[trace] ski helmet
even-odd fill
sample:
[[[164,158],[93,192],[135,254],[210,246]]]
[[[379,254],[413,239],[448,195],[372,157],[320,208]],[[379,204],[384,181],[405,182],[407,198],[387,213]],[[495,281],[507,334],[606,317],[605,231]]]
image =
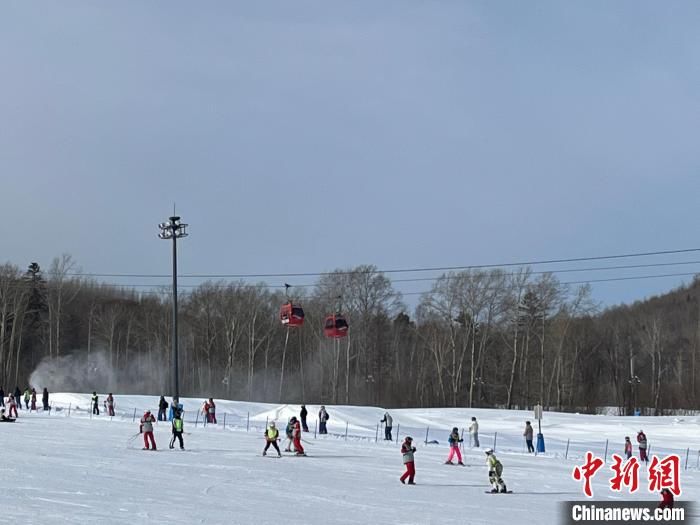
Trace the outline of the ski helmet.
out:
[[[486,455],[491,455],[493,453],[493,449],[489,448],[488,448],[484,451]]]

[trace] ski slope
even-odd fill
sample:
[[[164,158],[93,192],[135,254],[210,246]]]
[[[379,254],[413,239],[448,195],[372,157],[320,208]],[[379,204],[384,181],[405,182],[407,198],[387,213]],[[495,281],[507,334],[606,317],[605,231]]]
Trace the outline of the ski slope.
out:
[[[621,453],[624,436],[643,428],[649,438],[652,454],[683,453],[690,447],[689,470],[681,472],[683,499],[696,500],[700,483],[696,462],[700,443],[700,418],[632,418],[546,413],[543,426],[548,452],[537,457],[523,453],[522,431],[529,412],[476,409],[407,409],[390,411],[394,419],[394,439],[398,425],[401,439],[410,432],[418,449],[416,453],[417,486],[404,486],[397,481],[403,469],[398,443],[375,439],[384,409],[369,407],[328,406],[330,435],[314,437],[313,428],[319,406],[308,406],[311,432],[304,437],[308,457],[261,457],[265,421],[274,419],[283,432],[287,418],[299,413],[299,406],[217,401],[218,425],[202,426],[197,413],[203,399],[185,399],[185,451],[167,449],[171,427],[161,422],[155,429],[158,452],[143,452],[137,422],[146,407],[157,413],[157,396],[116,396],[116,417],[89,417],[89,394],[53,394],[51,414],[21,412],[17,424],[0,424],[0,442],[3,450],[0,466],[1,509],[0,523],[43,524],[64,523],[303,524],[445,524],[558,523],[558,501],[583,499],[580,482],[573,481],[571,471],[587,448],[602,456],[607,438],[611,452]],[[479,419],[482,449],[496,442],[497,453],[504,466],[503,476],[513,495],[486,495],[488,487],[484,453],[465,446],[465,467],[443,465],[447,452],[446,438],[452,426],[465,427],[472,415]],[[633,495],[610,492],[607,473],[594,479],[595,499],[658,499],[644,489]],[[424,444],[426,434],[440,444]],[[570,439],[568,459],[564,459],[566,439]]]

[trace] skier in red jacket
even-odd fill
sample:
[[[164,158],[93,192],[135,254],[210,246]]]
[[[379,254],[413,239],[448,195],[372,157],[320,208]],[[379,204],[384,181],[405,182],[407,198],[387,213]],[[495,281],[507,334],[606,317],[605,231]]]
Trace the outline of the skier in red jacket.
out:
[[[405,483],[406,478],[408,478],[408,485],[415,485],[414,479],[415,475],[415,470],[414,455],[416,448],[412,446],[412,437],[406,437],[404,442],[402,443],[401,452],[406,469],[405,473],[401,476],[400,480],[402,484]]]
[[[144,414],[140,421],[140,432],[143,433],[144,445],[144,450],[152,449],[149,446],[149,440],[153,451],[157,450],[155,441],[153,433],[153,424],[156,419],[148,409]]]
[[[673,495],[668,488],[664,488],[661,492],[662,500],[657,507],[661,509],[669,508],[673,508],[674,504],[674,500]]]
[[[296,456],[305,456],[304,448],[301,443],[301,425],[299,420],[293,417],[293,445],[296,451]]]

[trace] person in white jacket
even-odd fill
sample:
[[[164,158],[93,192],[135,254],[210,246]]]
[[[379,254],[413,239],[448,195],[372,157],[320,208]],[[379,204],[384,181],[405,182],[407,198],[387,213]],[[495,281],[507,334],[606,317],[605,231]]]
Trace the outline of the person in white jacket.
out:
[[[479,448],[480,444],[479,443],[478,432],[479,426],[476,417],[472,417],[470,427],[469,425],[469,430],[471,446],[474,447]]]
[[[380,423],[385,423],[385,440],[392,441],[392,436],[393,420],[387,410],[384,415],[384,416]]]

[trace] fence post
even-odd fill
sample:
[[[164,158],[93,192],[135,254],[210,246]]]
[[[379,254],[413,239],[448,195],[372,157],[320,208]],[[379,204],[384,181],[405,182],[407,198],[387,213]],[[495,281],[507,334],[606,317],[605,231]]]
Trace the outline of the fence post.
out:
[[[397,445],[399,443],[400,425],[401,424],[397,424],[397,428],[396,441]],[[700,455],[700,452],[699,453]]]
[[[269,425],[269,416],[266,416],[266,421],[265,428],[267,431],[267,429]]]
[[[565,455],[565,459],[568,459],[568,453],[569,449],[570,439],[567,439],[567,442]]]
[[[196,413],[195,428],[197,427],[198,423],[199,413],[199,409]]]
[[[495,432],[494,435],[493,451],[495,452],[496,451],[497,437],[497,432]]]
[[[426,428],[425,445],[429,444],[428,443],[429,427]]]
[[[379,424],[380,423],[377,423],[376,428],[375,439],[375,443],[379,442],[378,441]]]
[[[90,419],[92,419],[93,411],[91,406],[90,413]]]
[[[607,463],[607,455],[608,451],[609,441],[610,440],[606,439],[605,449],[604,456],[604,463]]]
[[[698,457],[697,461],[696,468],[700,468],[700,450],[698,450]]]
[[[247,424],[246,431],[249,432],[250,420],[250,414],[248,411],[247,416]]]
[[[316,439],[317,435],[318,420],[317,420],[314,425],[314,439]]]
[[[689,469],[688,468],[689,452],[689,447],[686,452],[685,470]]]
[[[347,441],[348,433],[348,423],[346,420],[346,426],[345,437],[345,441]]]
[[[134,408],[133,416],[132,418],[132,422],[135,422],[136,412],[136,410],[138,409]]]
[[[223,426],[224,430],[226,427],[226,413],[224,413]]]
[[[72,405],[72,403],[69,403],[68,417],[70,417]],[[700,450],[699,452],[699,457],[700,455]]]

